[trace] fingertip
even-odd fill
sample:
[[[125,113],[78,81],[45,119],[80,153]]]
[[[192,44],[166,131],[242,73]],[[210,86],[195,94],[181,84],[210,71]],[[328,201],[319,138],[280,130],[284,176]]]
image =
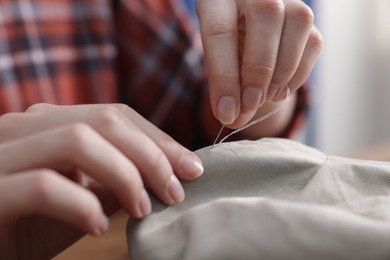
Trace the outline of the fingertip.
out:
[[[124,210],[132,217],[136,219],[138,219],[142,218],[151,213],[152,206],[150,197],[145,189],[143,189],[136,200],[131,203],[130,204],[130,208],[124,207]]]
[[[168,205],[173,205],[181,202],[184,200],[185,196],[183,188],[180,182],[175,175],[172,175],[169,181],[167,190],[169,197]]]
[[[108,231],[109,225],[109,220],[103,213],[100,218],[99,223],[93,229],[91,234],[95,236],[100,236],[104,234]]]
[[[220,122],[225,125],[228,125],[234,122],[237,116],[237,108],[236,110],[237,103],[234,97],[228,96],[224,96],[220,98],[218,102],[217,117]]]
[[[203,165],[201,161],[195,154],[191,153],[186,153],[180,158],[179,163],[180,173],[181,173],[179,177],[183,178],[184,179],[194,179],[199,177],[203,174],[204,170],[204,169]]]
[[[150,198],[145,189],[141,192],[136,207],[137,207],[136,211],[136,215],[133,217],[140,218],[150,214],[151,210],[151,202]]]

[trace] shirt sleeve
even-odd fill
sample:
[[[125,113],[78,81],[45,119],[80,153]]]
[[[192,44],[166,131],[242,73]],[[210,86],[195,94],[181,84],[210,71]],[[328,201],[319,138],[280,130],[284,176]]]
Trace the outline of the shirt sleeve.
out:
[[[116,101],[116,82],[114,68],[116,57],[116,48],[114,39],[113,18],[111,6],[108,1],[94,0],[71,1],[67,0],[46,1],[48,0],[20,1],[5,0],[0,2],[0,113],[24,111],[27,107],[35,103],[70,104],[103,103]]]

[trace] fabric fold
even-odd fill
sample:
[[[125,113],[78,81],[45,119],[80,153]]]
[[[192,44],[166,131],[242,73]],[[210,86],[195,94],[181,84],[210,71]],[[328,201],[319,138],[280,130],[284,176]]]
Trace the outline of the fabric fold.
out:
[[[244,141],[219,144],[213,150],[208,147],[195,151],[204,164],[205,174],[196,181],[182,183],[186,193],[185,202],[173,207],[168,207],[153,198],[153,211],[151,215],[139,221],[129,219],[127,230],[130,259],[379,259],[390,259],[390,163],[362,161],[326,155],[317,150],[289,140],[269,138],[256,141]]]

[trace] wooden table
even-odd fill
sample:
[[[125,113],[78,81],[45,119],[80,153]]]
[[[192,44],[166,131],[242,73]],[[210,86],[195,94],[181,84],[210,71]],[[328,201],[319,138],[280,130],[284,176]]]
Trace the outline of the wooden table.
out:
[[[126,234],[125,234],[128,215],[122,211],[120,211],[110,218],[110,227],[107,233],[100,237],[86,236],[58,256],[53,259],[56,260],[85,259],[104,260],[125,260],[129,259],[126,238]]]

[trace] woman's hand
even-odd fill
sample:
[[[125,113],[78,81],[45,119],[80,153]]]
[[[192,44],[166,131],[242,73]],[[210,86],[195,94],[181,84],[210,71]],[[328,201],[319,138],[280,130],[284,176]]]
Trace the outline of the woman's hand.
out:
[[[19,254],[22,258],[35,259],[49,258],[61,251],[80,237],[80,230],[95,235],[103,234],[108,229],[108,221],[106,214],[111,214],[122,206],[132,217],[141,218],[151,211],[151,203],[145,185],[161,200],[169,206],[184,200],[184,192],[178,179],[191,180],[201,175],[203,169],[200,161],[194,154],[177,143],[127,106],[118,104],[108,105],[60,106],[41,104],[30,107],[26,113],[5,114],[0,120],[0,258],[11,259]]]
[[[287,86],[293,92],[299,88],[308,77],[319,55],[322,44],[321,36],[313,24],[314,17],[310,8],[300,0],[197,0],[197,9],[200,20],[206,62],[209,79],[211,106],[215,117],[222,123],[233,129],[245,125],[255,114],[257,109],[266,101],[276,101],[285,97]]]

